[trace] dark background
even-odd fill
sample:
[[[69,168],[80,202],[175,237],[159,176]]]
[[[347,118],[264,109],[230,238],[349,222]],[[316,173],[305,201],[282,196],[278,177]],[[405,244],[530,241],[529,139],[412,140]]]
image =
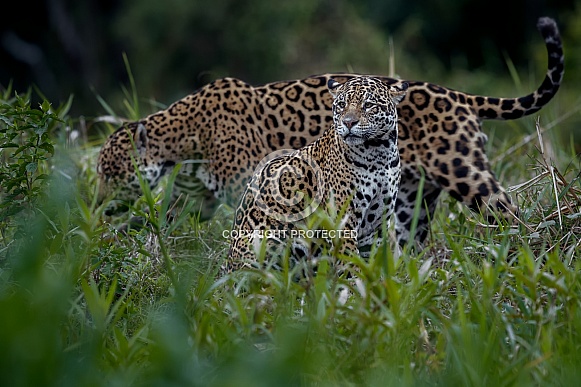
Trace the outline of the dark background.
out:
[[[581,39],[581,2],[570,0],[490,0],[486,1],[402,0],[284,0],[280,1],[234,0],[192,1],[188,0],[47,0],[11,2],[12,14],[4,13],[0,27],[0,87],[7,87],[10,82],[15,90],[23,91],[34,85],[54,104],[74,94],[73,114],[91,117],[104,113],[96,95],[113,104],[122,98],[121,88],[129,81],[122,53],[126,53],[140,95],[167,105],[217,77],[234,76],[252,83],[261,83],[330,71],[352,71],[388,74],[389,38],[394,39],[396,74],[409,79],[427,80],[475,93],[486,92],[491,78],[478,78],[478,74],[487,73],[510,79],[508,59],[533,88],[542,79],[545,62],[543,43],[535,27],[537,18],[546,14],[557,19],[566,44],[568,82],[578,82],[579,48]],[[527,83],[523,91],[530,91]]]

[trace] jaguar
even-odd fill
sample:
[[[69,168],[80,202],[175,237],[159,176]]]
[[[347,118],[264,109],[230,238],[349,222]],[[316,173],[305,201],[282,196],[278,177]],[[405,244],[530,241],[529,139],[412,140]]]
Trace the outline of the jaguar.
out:
[[[332,121],[332,97],[326,86],[330,78],[342,83],[358,75],[345,73],[315,75],[303,79],[283,81],[254,86],[235,78],[217,79],[162,110],[137,121],[124,124],[107,138],[100,151],[97,163],[100,200],[117,196],[109,202],[106,214],[113,214],[123,210],[141,194],[138,174],[153,188],[179,163],[181,168],[175,182],[173,194],[176,199],[185,195],[202,200],[208,217],[221,201],[236,206],[256,166],[267,154],[284,149],[299,149],[315,141]],[[544,79],[538,88],[530,94],[515,98],[503,98],[475,95],[420,81],[408,81],[407,94],[398,106],[399,121],[398,144],[402,164],[400,187],[395,207],[397,239],[403,244],[409,239],[416,198],[421,204],[415,237],[420,242],[426,238],[439,195],[442,191],[474,210],[509,218],[519,210],[492,172],[484,147],[487,140],[481,126],[483,120],[513,120],[536,113],[552,99],[558,91],[564,74],[564,56],[559,31],[555,21],[548,17],[541,17],[536,24],[546,45],[548,64]],[[381,76],[375,76],[387,84],[399,84],[402,80]],[[423,190],[419,190],[423,178]]]
[[[408,84],[389,85],[376,78],[362,76],[349,79],[343,85],[331,78],[328,82],[328,89],[334,100],[332,105],[333,121],[316,141],[302,148],[259,164],[249,182],[235,213],[228,258],[223,271],[227,273],[243,268],[256,267],[258,262],[280,267],[279,259],[287,242],[291,245],[291,261],[293,268],[299,262],[316,263],[320,256],[318,246],[312,249],[315,231],[330,241],[329,248],[339,254],[359,254],[360,250],[370,252],[373,242],[382,241],[382,232],[394,210],[400,178],[401,166],[397,141],[397,104],[404,98]],[[331,224],[340,225],[337,230],[317,229],[317,218],[322,210]],[[259,257],[263,248],[268,252],[268,257]]]

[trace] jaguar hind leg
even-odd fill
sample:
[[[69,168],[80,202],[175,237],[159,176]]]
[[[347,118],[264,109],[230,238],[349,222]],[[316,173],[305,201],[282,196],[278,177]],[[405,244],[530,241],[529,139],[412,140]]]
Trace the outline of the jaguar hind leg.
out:
[[[514,216],[517,216],[519,212],[518,206],[514,204],[509,196],[503,187],[497,186],[499,190],[485,197],[474,197],[470,203],[469,208],[474,211],[482,214],[490,224],[496,224],[498,218],[511,222]]]
[[[463,196],[455,189],[449,186],[442,187],[438,184],[434,184],[427,178],[425,182],[421,201],[422,205],[419,212],[416,230],[414,239],[418,242],[423,242],[427,236],[440,193],[443,189],[454,198],[469,207],[472,211],[482,214],[490,224],[496,224],[498,218],[511,221],[514,215],[518,215],[518,206],[513,203],[503,187],[497,181],[491,171],[484,170],[479,172],[483,179],[479,180],[478,186],[473,189],[474,194]],[[415,206],[420,180],[414,173],[403,173],[395,209],[396,221],[396,233],[398,244],[403,247],[410,240]]]

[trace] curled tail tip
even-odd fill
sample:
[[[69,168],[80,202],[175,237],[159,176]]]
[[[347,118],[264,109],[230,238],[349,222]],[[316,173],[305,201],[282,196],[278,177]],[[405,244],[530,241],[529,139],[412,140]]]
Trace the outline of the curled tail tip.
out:
[[[537,27],[543,35],[544,36],[552,36],[559,35],[559,32],[556,21],[552,18],[548,17],[540,17],[537,23]]]

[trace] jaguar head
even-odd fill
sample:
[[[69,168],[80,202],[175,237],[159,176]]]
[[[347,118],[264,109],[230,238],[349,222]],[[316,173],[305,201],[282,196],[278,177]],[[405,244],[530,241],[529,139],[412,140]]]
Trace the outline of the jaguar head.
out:
[[[331,78],[328,82],[328,88],[333,97],[333,119],[336,130],[346,143],[350,145],[362,144],[370,140],[383,139],[396,129],[398,120],[397,105],[405,97],[408,84],[404,82],[398,85],[389,85],[374,77],[361,76],[353,78],[342,84]]]
[[[145,125],[141,122],[136,122],[125,125],[109,136],[100,151],[97,163],[97,174],[99,187],[98,198],[99,204],[108,198],[112,199],[105,210],[107,216],[126,211],[129,205],[133,203],[142,193],[140,178],[151,188],[155,187],[168,168],[172,167],[160,157],[150,143]]]

